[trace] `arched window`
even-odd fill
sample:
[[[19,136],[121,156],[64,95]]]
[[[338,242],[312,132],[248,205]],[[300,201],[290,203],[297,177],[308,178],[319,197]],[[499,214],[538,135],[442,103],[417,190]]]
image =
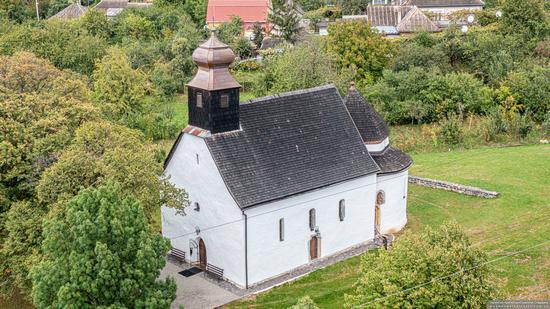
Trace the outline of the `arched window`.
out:
[[[279,221],[279,238],[281,242],[284,241],[284,220],[282,217]]]
[[[384,191],[378,191],[376,199],[376,205],[379,206],[385,203],[385,195]]]
[[[309,212],[309,226],[311,231],[313,231],[315,229],[316,223],[316,216],[315,209],[310,209]]]
[[[345,215],[345,200],[343,199],[339,201],[339,217],[340,221],[344,221]]]

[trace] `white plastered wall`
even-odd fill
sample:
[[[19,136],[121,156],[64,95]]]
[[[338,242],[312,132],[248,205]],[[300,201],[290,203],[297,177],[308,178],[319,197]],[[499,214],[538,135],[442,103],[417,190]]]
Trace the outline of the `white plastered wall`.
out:
[[[389,144],[389,137],[386,137],[384,140],[379,143],[373,144],[369,144],[365,143],[365,145],[368,151],[371,152],[379,152],[384,150]]]
[[[381,233],[394,233],[402,229],[406,225],[407,221],[408,170],[406,170],[398,173],[385,175],[379,175],[377,178],[377,191],[384,191],[385,195],[385,203],[380,206],[380,227]]]
[[[242,212],[233,200],[226,187],[205,142],[202,138],[184,133],[164,173],[171,176],[170,181],[178,187],[183,188],[188,192],[192,206],[186,208],[186,216],[176,215],[174,210],[163,206],[161,210],[162,220],[162,234],[171,240],[172,246],[186,252],[186,258],[192,262],[198,261],[198,248],[194,248],[192,254],[190,248],[190,241],[198,244],[199,238],[204,241],[207,254],[207,262],[220,268],[224,269],[224,277],[241,286],[245,286],[244,229],[244,218]],[[193,210],[196,201],[200,204],[200,211]],[[194,231],[197,226],[200,230],[199,235]]]
[[[320,242],[320,257],[326,256],[363,242],[370,240],[374,237],[374,210],[376,186],[376,175],[370,175],[349,181],[267,204],[250,208],[245,211],[248,216],[248,254],[249,284],[254,284],[310,262],[309,241],[316,232],[309,229],[309,209],[316,208],[316,224],[319,228]],[[339,203],[341,199],[345,199],[345,216],[344,221],[340,221],[339,214]],[[280,218],[284,218],[284,241],[279,241],[279,222]]]

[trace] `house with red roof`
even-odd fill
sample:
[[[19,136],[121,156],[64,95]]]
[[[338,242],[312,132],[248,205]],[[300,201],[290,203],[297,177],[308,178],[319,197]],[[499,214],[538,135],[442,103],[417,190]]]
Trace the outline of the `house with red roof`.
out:
[[[239,16],[243,21],[245,34],[250,34],[255,23],[260,23],[266,30],[268,27],[269,0],[209,0],[207,10],[207,19],[206,17],[207,24],[210,29],[214,29],[221,23],[230,21],[232,16]]]

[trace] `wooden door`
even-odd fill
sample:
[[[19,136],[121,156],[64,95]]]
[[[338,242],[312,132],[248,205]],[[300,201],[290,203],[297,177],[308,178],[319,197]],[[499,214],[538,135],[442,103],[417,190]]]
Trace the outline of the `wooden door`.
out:
[[[206,270],[207,262],[206,248],[203,240],[201,238],[199,241],[199,266],[204,270]]]
[[[310,251],[310,257],[311,259],[315,259],[318,258],[318,237],[314,236],[310,239],[310,245],[309,243]]]
[[[381,220],[380,215],[380,207],[377,205],[375,208],[375,231],[376,233],[380,233],[380,224]]]

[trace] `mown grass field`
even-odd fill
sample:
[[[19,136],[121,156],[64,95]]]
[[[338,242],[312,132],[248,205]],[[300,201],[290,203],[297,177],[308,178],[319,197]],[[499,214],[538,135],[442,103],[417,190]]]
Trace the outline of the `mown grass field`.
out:
[[[409,193],[409,223],[405,232],[417,232],[425,226],[436,226],[447,220],[455,220],[462,225],[471,238],[473,245],[485,249],[493,260],[533,246],[537,247],[512,257],[505,257],[491,264],[498,279],[503,299],[550,299],[550,291],[550,209],[550,145],[533,145],[529,146],[498,148],[485,148],[456,152],[426,153],[413,156],[415,162],[410,174],[447,180],[497,191],[502,194],[498,199],[489,200],[411,185]],[[230,304],[229,308],[285,308],[291,306],[303,295],[308,295],[322,308],[338,308],[342,306],[344,294],[350,292],[358,276],[360,258],[356,257],[312,273],[293,282],[260,294],[255,297]]]

